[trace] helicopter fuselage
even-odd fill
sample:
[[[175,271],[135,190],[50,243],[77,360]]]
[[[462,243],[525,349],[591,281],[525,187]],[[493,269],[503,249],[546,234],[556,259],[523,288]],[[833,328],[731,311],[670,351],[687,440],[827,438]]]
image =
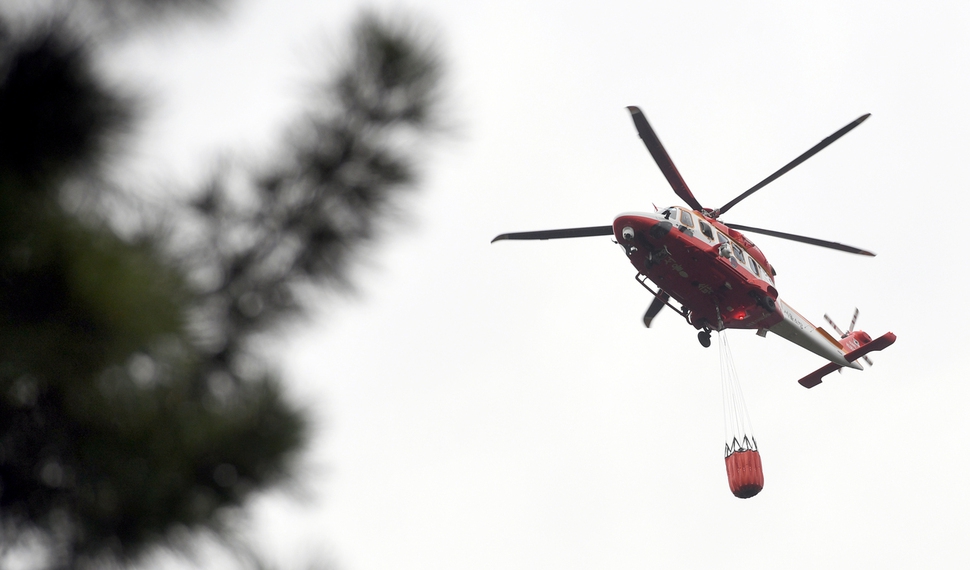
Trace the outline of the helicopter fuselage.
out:
[[[656,213],[629,213],[618,216],[613,223],[614,236],[642,278],[647,279],[681,305],[679,312],[698,330],[757,329],[762,337],[770,331],[839,365],[860,368],[859,364],[845,359],[846,348],[822,329],[814,325],[778,297],[774,281],[775,271],[757,246],[736,230],[699,211],[678,207],[672,207]]]

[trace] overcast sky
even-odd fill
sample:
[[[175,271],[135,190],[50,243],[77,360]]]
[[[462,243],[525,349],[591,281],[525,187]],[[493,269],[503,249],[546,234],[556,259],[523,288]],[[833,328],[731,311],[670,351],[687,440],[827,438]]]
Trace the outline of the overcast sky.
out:
[[[407,203],[407,221],[389,223],[385,239],[356,273],[359,295],[327,304],[313,323],[288,332],[276,353],[294,398],[312,407],[320,419],[300,497],[274,494],[258,502],[249,536],[256,550],[285,569],[322,558],[346,570],[718,567],[727,568],[964,567],[970,562],[966,345],[967,297],[966,231],[970,66],[970,4],[962,2],[770,2],[594,2],[583,7],[557,2],[428,2],[387,3],[435,25],[450,65],[450,110],[459,131],[430,154],[422,191]],[[855,306],[862,310],[858,325],[874,337],[890,330],[900,338],[894,347],[873,355],[874,368],[832,375],[809,392],[795,381],[826,362],[778,337],[732,331],[731,345],[764,463],[765,489],[746,502],[730,494],[725,473],[718,351],[699,346],[694,330],[668,310],[647,331],[639,320],[651,298],[634,280],[636,271],[610,238],[489,244],[496,233],[611,223],[616,214],[680,204],[637,136],[625,106],[639,104],[702,205],[720,206],[864,112],[870,120],[724,216],[728,221],[840,241],[877,252],[867,258],[751,235],[777,270],[779,296],[819,326],[826,311],[845,327]],[[301,101],[301,85],[327,67],[325,55],[361,6],[355,2],[243,1],[221,22],[158,33],[117,55],[117,68],[157,90],[153,116],[134,160],[146,177],[176,174],[190,181],[224,148],[256,153],[269,148]]]

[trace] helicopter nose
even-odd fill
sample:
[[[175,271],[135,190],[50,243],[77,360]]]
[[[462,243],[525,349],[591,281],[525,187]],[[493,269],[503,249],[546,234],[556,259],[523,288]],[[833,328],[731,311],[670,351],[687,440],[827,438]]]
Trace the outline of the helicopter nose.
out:
[[[613,225],[614,231],[614,235],[620,240],[628,243],[633,241],[637,236],[644,237],[662,238],[671,228],[671,224],[664,219],[656,217],[652,214],[633,213],[621,215],[614,219]],[[662,224],[664,228],[659,228]]]

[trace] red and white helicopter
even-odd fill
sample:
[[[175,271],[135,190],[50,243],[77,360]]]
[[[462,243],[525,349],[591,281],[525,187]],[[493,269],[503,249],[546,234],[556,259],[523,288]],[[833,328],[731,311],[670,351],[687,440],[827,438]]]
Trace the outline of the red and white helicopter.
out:
[[[742,230],[867,256],[875,256],[872,252],[839,243],[776,231],[722,222],[718,218],[742,200],[794,168],[862,123],[870,114],[864,115],[842,128],[731,201],[717,209],[704,208],[694,197],[640,109],[632,105],[629,109],[639,135],[674,191],[691,209],[675,206],[653,213],[626,213],[615,218],[612,225],[501,234],[492,240],[537,240],[612,235],[638,271],[637,280],[655,296],[643,318],[646,327],[666,304],[699,330],[698,337],[703,346],[710,347],[710,332],[730,328],[756,330],[763,337],[770,331],[830,361],[827,365],[798,381],[808,389],[822,382],[822,377],[843,367],[863,369],[857,361],[862,358],[871,364],[866,354],[884,349],[896,341],[895,334],[888,332],[874,340],[865,332],[853,330],[858,312],[853,317],[848,331],[844,333],[825,315],[841,339],[837,340],[823,329],[814,325],[778,297],[774,281],[775,271],[759,248],[742,234]],[[649,280],[656,284],[656,291],[647,284]]]

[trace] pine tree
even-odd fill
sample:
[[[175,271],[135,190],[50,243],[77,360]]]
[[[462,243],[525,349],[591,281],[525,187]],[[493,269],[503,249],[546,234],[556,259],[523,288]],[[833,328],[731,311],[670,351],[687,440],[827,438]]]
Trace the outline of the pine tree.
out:
[[[256,340],[306,310],[304,288],[343,286],[355,254],[378,235],[377,225],[415,183],[415,149],[437,126],[442,66],[434,45],[411,29],[365,13],[355,24],[344,60],[284,143],[286,163],[219,169],[187,202],[129,209],[123,214],[139,216],[141,231],[121,233],[111,221],[120,214],[103,171],[119,138],[128,135],[141,116],[137,102],[98,74],[91,33],[85,36],[70,15],[43,18],[45,25],[16,26],[8,20],[0,37],[0,541],[7,546],[26,536],[41,535],[53,567],[84,567],[107,561],[131,561],[155,546],[175,546],[185,529],[222,532],[232,513],[256,492],[285,481],[308,438],[308,413],[285,399],[280,380],[256,353]],[[171,0],[167,2],[91,0],[86,5],[121,22],[153,20],[161,10],[218,7],[216,1]]]

